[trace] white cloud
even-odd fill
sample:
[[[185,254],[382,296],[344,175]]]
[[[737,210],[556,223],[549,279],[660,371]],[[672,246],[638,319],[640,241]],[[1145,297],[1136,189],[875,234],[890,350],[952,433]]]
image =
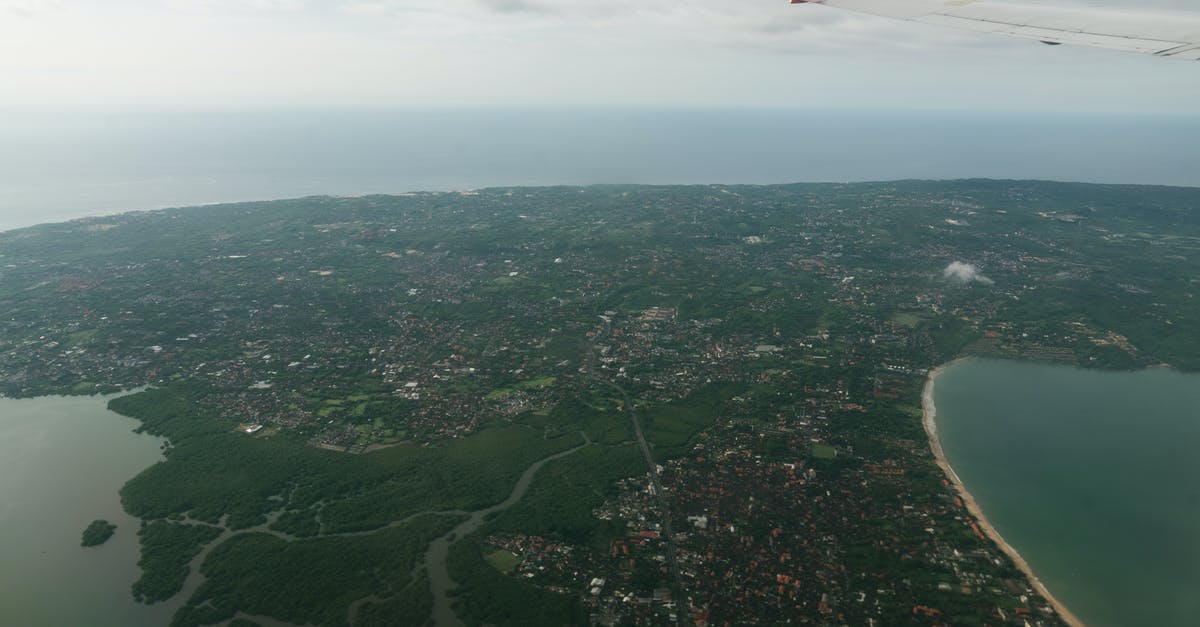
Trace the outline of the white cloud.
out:
[[[0,11],[21,17],[30,18],[49,12],[63,9],[61,0],[0,0]]]
[[[1024,41],[868,17],[815,5],[788,5],[780,0],[293,0],[64,0],[67,9],[48,14],[54,0],[0,0],[0,9],[54,19],[0,20],[0,73],[5,83],[0,106],[61,104],[189,107],[532,105],[645,106],[721,106],[1088,111],[1192,114],[1200,93],[1194,64],[1066,46],[1051,48]]]
[[[959,261],[954,261],[947,266],[943,272],[943,277],[953,282],[964,283],[978,282],[983,284],[990,285],[995,282],[991,279],[981,274],[975,265]]]
[[[241,11],[262,12],[285,11],[299,11],[306,7],[306,0],[163,0],[165,5],[169,8],[187,10],[226,11]]]

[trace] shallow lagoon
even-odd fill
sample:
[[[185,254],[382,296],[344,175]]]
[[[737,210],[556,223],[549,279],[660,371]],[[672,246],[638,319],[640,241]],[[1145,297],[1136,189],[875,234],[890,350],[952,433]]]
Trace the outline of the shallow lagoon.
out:
[[[938,431],[947,458],[997,530],[1016,548],[1057,598],[1091,627],[1145,624],[1182,627],[1200,624],[1200,487],[1200,377],[1167,370],[1115,373],[1006,361],[973,359],[953,364],[937,379],[935,391]]]
[[[144,606],[134,603],[129,586],[138,576],[138,521],[121,510],[118,491],[125,481],[161,459],[161,439],[132,432],[138,422],[106,410],[106,397],[45,397],[34,399],[0,399],[0,557],[0,624],[30,627],[76,625],[131,627],[169,624],[172,608],[164,605]],[[99,517],[118,525],[115,535],[102,546],[84,549],[79,544],[83,528]]]

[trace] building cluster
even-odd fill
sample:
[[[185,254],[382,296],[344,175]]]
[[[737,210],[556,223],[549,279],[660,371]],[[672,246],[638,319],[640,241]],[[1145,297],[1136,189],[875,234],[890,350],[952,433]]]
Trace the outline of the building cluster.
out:
[[[1150,312],[1140,323],[1174,324],[1155,285],[1129,278],[1102,285],[1081,241],[1046,233],[1080,233],[1116,251],[1132,245],[1128,236],[1065,211],[1034,211],[1038,196],[1021,190],[966,193],[889,185],[786,192],[786,188],[685,188],[674,192],[585,190],[493,191],[473,196],[417,195],[418,210],[379,209],[408,199],[364,199],[339,223],[280,219],[258,233],[222,234],[191,248],[147,250],[144,259],[118,256],[68,261],[46,254],[4,257],[0,298],[0,392],[9,396],[106,392],[149,385],[187,385],[247,438],[301,433],[315,446],[356,454],[399,443],[426,444],[534,416],[549,419],[566,400],[603,398],[616,385],[644,408],[686,399],[715,383],[734,383],[747,390],[714,408],[716,418],[658,461],[661,497],[650,474],[624,478],[595,516],[625,528],[605,546],[573,546],[558,538],[493,534],[486,542],[521,559],[508,576],[579,598],[599,624],[791,624],[939,624],[969,608],[992,624],[1057,624],[1055,614],[980,530],[933,462],[919,420],[919,391],[928,369],[955,355],[971,354],[1074,363],[1145,365],[1158,361],[1106,319],[1045,314],[1038,306],[1052,294],[1118,294]],[[140,218],[132,216],[97,234],[84,221],[62,236],[113,237]]]

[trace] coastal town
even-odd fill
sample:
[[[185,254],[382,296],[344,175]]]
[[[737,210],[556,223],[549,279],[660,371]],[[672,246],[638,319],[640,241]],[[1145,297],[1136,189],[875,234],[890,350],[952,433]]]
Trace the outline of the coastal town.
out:
[[[1157,195],[1153,214],[1106,205],[1139,202],[1141,190],[1026,182],[959,181],[845,185],[545,188],[281,201],[94,218],[0,234],[0,391],[6,396],[107,393],[149,387],[172,399],[187,422],[155,427],[187,456],[168,456],[163,474],[174,478],[143,519],[196,520],[237,530],[227,517],[248,511],[245,528],[266,525],[298,547],[340,534],[383,531],[421,512],[450,513],[502,500],[455,487],[445,455],[508,429],[549,453],[582,448],[545,464],[522,499],[450,549],[449,575],[464,592],[449,601],[466,624],[726,625],[1077,625],[989,525],[931,448],[925,389],[937,367],[963,355],[1098,367],[1200,366],[1200,320],[1186,315],[1195,291],[1200,226],[1171,222],[1196,201],[1195,194]],[[182,483],[189,469],[218,468],[238,483],[279,450],[305,462],[304,473],[279,472],[245,496]],[[411,459],[439,474],[427,496],[390,475],[326,478],[343,467]],[[396,587],[345,590],[321,610],[346,615],[349,599],[402,597]],[[480,449],[453,468],[494,463],[513,451]],[[231,443],[218,462],[187,438]],[[270,616],[244,598],[210,606]],[[287,579],[243,565],[246,582]],[[534,607],[563,607],[561,616],[533,615]],[[276,617],[303,624],[316,615]],[[377,504],[389,494],[404,505]]]

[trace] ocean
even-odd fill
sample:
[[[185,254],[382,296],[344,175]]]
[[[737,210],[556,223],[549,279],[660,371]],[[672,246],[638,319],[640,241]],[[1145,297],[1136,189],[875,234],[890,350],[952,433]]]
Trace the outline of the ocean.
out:
[[[65,112],[4,112],[0,122],[0,230],[91,215],[158,208],[306,196],[473,189],[487,186],[616,183],[652,184],[838,182],[916,178],[945,179],[977,177],[1200,186],[1194,147],[1200,143],[1200,117],[1128,117],[1100,115],[734,109],[718,110],[648,109],[413,110],[205,113]]]

